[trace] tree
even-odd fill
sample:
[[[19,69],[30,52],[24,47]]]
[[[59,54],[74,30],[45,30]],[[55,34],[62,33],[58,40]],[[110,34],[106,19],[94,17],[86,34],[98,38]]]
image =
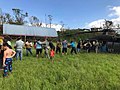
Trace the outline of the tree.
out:
[[[0,18],[0,24],[3,24],[5,21],[5,19],[3,15],[1,15]]]
[[[22,10],[18,9],[12,9],[15,16],[15,20],[16,24],[18,24],[23,25],[25,21],[24,22],[25,17],[28,17],[28,13],[27,12],[24,14],[23,15]]]
[[[36,16],[32,16],[29,18],[29,22],[30,22],[32,26],[39,26],[39,20]]]
[[[62,28],[61,26],[61,31],[64,31],[64,27],[65,23],[64,25],[63,21],[60,21]]]
[[[14,20],[10,14],[9,13],[5,13],[4,16],[4,22],[6,23],[10,23],[14,22]]]

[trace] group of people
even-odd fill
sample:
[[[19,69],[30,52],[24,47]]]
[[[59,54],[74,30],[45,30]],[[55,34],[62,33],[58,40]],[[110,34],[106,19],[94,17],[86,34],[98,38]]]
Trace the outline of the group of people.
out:
[[[0,68],[3,67],[4,71],[3,69],[4,73],[3,71],[3,77],[4,77],[8,76],[8,72],[9,70],[11,74],[12,72],[12,58],[15,56],[16,52],[11,48],[13,47],[11,47],[9,42],[3,42],[3,38],[1,39],[0,37],[1,42],[0,43]]]
[[[4,77],[8,76],[8,72],[9,70],[11,74],[12,72],[12,59],[15,55],[17,61],[18,59],[22,60],[23,54],[23,48],[26,48],[26,55],[27,57],[29,52],[32,56],[33,55],[32,50],[33,45],[32,42],[28,41],[28,40],[24,43],[20,37],[19,37],[15,43],[14,48],[12,48],[11,43],[10,41],[3,41],[3,38],[0,38],[0,70],[4,69],[2,70],[4,71],[3,73],[3,77]],[[53,58],[55,54],[54,50],[55,50],[54,46],[52,42],[48,42],[47,39],[46,40],[42,42],[39,40],[38,39],[35,43],[34,41],[34,47],[36,50],[36,57],[38,58],[40,53],[41,54],[42,54],[42,50],[44,47],[45,55],[46,57],[50,59],[51,59]]]
[[[100,44],[99,43],[96,39],[96,41],[89,42],[91,41],[85,41],[79,40],[79,42],[77,43],[74,41],[69,42],[66,40],[60,41],[62,40],[56,40],[58,41],[54,44],[51,40],[49,42],[47,38],[43,41],[42,41],[39,39],[34,41],[34,42],[33,44],[30,40],[26,40],[26,42],[23,42],[21,38],[19,37],[15,43],[14,48],[12,48],[11,43],[10,41],[6,41],[1,43],[0,46],[0,58],[1,64],[4,68],[4,73],[3,75],[4,77],[8,75],[8,69],[11,73],[12,71],[12,57],[16,56],[16,60],[22,60],[23,54],[23,48],[27,49],[26,50],[26,56],[33,55],[33,50],[32,50],[33,48],[36,49],[36,56],[37,58],[42,57],[43,57],[42,54],[44,50],[44,57],[48,58],[49,60],[50,58],[52,62],[56,52],[57,55],[58,54],[66,55],[68,52],[68,48],[72,48],[71,49],[70,53],[73,54],[75,53],[76,54],[80,52],[82,48],[83,49],[84,49],[89,53],[91,49],[95,49],[93,50],[97,53],[99,49]]]

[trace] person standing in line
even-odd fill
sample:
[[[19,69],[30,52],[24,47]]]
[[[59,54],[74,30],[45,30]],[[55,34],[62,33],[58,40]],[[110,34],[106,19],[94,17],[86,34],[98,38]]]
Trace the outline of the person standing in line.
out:
[[[36,44],[37,40],[35,38],[33,45],[34,49],[36,49]]]
[[[33,43],[31,43],[27,40],[25,44],[26,50],[26,56],[28,56],[28,51],[32,56],[32,50],[31,52],[32,44]]]
[[[56,55],[58,52],[61,53],[61,42],[62,41],[58,40],[56,46]]]
[[[16,59],[17,61],[19,57],[20,60],[22,60],[22,56],[23,52],[24,43],[20,37],[19,37],[16,42],[14,47],[16,51]]]
[[[42,52],[42,43],[39,38],[36,43],[36,57],[39,58],[39,52],[41,56]]]
[[[54,62],[53,59],[55,55],[55,52],[52,48],[50,51],[50,58],[52,61],[53,62]]]
[[[52,41],[49,42],[50,49],[53,49],[55,52],[55,47]]]
[[[4,37],[0,36],[0,44],[2,47],[3,43]]]
[[[62,54],[67,54],[67,47],[68,45],[67,40],[64,40],[62,43]]]
[[[53,58],[55,55],[55,47],[52,41],[49,42],[50,50],[50,58],[52,61],[53,63]]]
[[[2,65],[3,63],[3,54],[4,56],[3,44],[4,37],[0,36],[0,69],[3,69]]]
[[[89,53],[91,49],[92,45],[89,40],[86,45],[87,53]]]
[[[0,45],[0,69],[3,69],[2,64],[3,66],[3,58],[4,54],[3,45]]]
[[[81,41],[79,41],[77,45],[77,52],[80,52],[81,48]]]
[[[45,57],[49,59],[50,59],[49,52],[49,43],[47,39],[45,39],[44,43],[43,41],[44,49],[45,53],[44,51],[45,54]]]
[[[71,54],[73,54],[73,50],[75,54],[77,54],[76,50],[76,46],[74,41],[71,41],[70,46],[71,44],[72,49],[71,50]]]
[[[15,51],[9,48],[7,43],[3,44],[4,51],[3,62],[4,72],[3,77],[6,77],[8,74],[8,69],[11,73],[12,71],[12,57],[17,53]]]
[[[98,53],[99,48],[99,44],[98,40],[96,40],[95,45],[95,52]]]

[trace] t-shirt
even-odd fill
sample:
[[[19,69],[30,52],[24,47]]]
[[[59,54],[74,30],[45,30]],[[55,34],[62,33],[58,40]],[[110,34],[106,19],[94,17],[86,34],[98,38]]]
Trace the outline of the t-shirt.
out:
[[[3,45],[3,39],[0,38],[0,45]]]
[[[55,48],[54,44],[51,42],[49,42],[49,44],[50,48],[54,50]]]
[[[54,57],[55,53],[54,50],[51,50],[50,52],[50,56],[53,57]]]
[[[49,47],[49,43],[46,39],[45,44],[45,48],[48,48]]]
[[[57,42],[57,47],[61,48],[59,47],[61,47],[61,42]]]
[[[75,44],[75,42],[72,42],[71,45],[71,47],[76,47]]]
[[[22,50],[23,46],[24,46],[24,42],[21,40],[17,40],[19,41],[16,41],[15,47],[16,45],[16,50]]]
[[[40,41],[37,41],[36,44],[36,49],[42,49],[42,45]]]
[[[26,48],[31,48],[32,47],[30,43],[28,42],[25,43]]]
[[[62,43],[63,48],[67,48],[67,43],[68,42],[64,41]]]

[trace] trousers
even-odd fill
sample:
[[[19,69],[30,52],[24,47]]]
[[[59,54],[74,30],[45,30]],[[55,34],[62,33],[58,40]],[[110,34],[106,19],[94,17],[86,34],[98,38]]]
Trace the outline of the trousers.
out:
[[[5,60],[6,67],[5,65],[4,70],[3,76],[7,76],[8,75],[8,71],[12,72],[12,58],[6,58],[6,62]]]

